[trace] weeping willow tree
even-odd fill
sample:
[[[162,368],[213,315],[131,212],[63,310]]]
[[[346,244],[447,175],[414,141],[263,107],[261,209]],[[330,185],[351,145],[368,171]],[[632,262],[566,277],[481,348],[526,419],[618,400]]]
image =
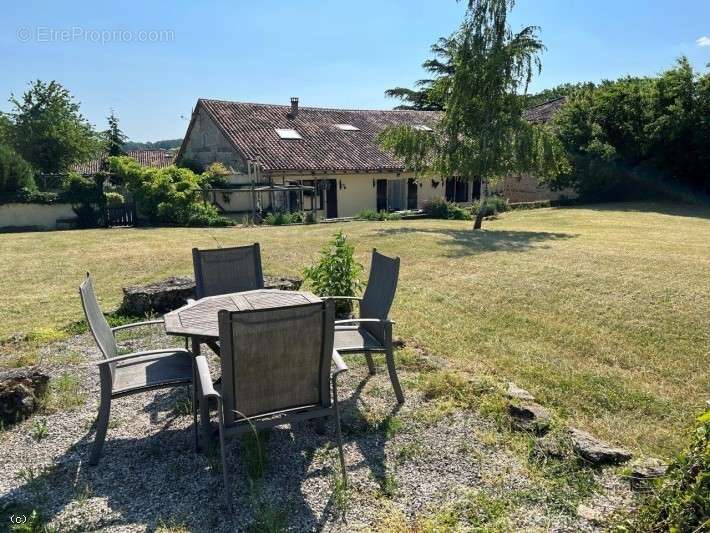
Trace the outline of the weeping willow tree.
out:
[[[544,126],[529,124],[522,116],[525,95],[533,76],[541,71],[540,54],[545,48],[538,36],[539,27],[529,26],[514,33],[506,20],[516,0],[470,0],[463,23],[457,32],[449,39],[451,66],[445,86],[442,118],[434,131],[426,132],[407,127],[393,127],[384,131],[380,138],[381,145],[404,160],[406,167],[417,175],[428,174],[454,177],[471,181],[481,179],[481,204],[485,203],[488,185],[506,176],[524,173],[534,173],[541,178],[567,171],[567,163],[560,145]],[[473,229],[481,229],[484,210],[480,208]]]

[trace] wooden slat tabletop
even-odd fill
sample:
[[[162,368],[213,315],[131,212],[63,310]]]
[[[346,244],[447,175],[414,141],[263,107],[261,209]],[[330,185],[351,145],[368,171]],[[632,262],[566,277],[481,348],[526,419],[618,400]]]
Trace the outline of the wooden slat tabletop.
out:
[[[194,336],[206,339],[218,339],[218,311],[223,310],[234,311],[263,309],[279,307],[286,307],[321,302],[320,298],[307,291],[287,291],[263,289],[203,298],[165,315],[165,330],[168,335]]]

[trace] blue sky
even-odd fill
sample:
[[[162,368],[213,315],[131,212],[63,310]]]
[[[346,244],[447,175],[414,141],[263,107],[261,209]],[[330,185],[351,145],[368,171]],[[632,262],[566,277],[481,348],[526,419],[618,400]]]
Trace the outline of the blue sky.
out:
[[[280,0],[205,2],[174,1],[169,4],[150,0],[115,2],[58,2],[26,0],[5,5],[0,23],[0,52],[2,71],[0,78],[0,110],[9,110],[9,93],[20,94],[31,79],[59,80],[77,97],[87,118],[103,130],[109,109],[116,109],[124,131],[135,141],[182,137],[187,125],[186,119],[198,97],[287,104],[290,96],[299,96],[303,105],[361,108],[390,108],[397,103],[383,96],[384,89],[399,85],[409,86],[423,75],[420,65],[434,40],[455,30],[462,17],[464,6],[452,0],[361,0],[357,2],[302,0]],[[543,73],[533,84],[533,91],[569,81],[596,81],[628,74],[654,74],[671,65],[676,57],[685,53],[698,69],[710,63],[710,2],[706,0],[519,0],[511,20],[514,28],[529,24],[541,26],[541,35],[548,49],[543,58]]]

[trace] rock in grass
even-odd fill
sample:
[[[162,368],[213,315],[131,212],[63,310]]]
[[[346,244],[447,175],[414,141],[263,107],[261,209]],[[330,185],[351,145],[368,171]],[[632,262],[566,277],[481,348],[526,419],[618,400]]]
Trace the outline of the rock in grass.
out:
[[[527,401],[534,402],[536,398],[530,393],[526,390],[519,387],[513,383],[509,381],[508,386],[506,393],[507,396],[512,399],[517,399],[523,401]]]
[[[38,369],[33,367],[16,369],[0,372],[0,420],[7,425],[21,421],[27,418],[39,408],[42,398],[46,391],[49,377]]]
[[[618,464],[628,461],[632,456],[631,452],[619,447],[615,447],[596,438],[587,432],[574,428],[570,428],[569,431],[571,438],[574,451],[589,462],[596,465],[607,464]]]
[[[171,277],[164,280],[137,286],[131,286],[123,288],[124,297],[120,309],[121,313],[134,316],[144,316],[154,314],[163,314],[179,308],[186,304],[187,299],[195,297],[195,283],[193,279],[188,277]],[[264,279],[264,289],[299,290],[303,281],[299,278],[266,275]]]
[[[508,403],[508,412],[513,419],[514,424],[520,429],[531,430],[537,433],[545,433],[549,428],[551,417],[549,411],[537,403],[531,402],[525,402],[521,404]]]
[[[186,304],[187,298],[194,298],[195,283],[193,279],[184,277],[171,277],[164,280],[143,285],[123,287],[124,298],[120,310],[124,314],[136,316],[142,316],[154,313],[162,314],[179,308]]]
[[[650,489],[650,482],[665,475],[668,465],[656,459],[647,459],[647,460],[635,463],[629,466],[629,471],[627,475],[632,489],[642,491]]]
[[[541,459],[546,458],[562,459],[566,456],[565,449],[559,439],[550,434],[536,439],[533,446],[533,452],[535,456]]]

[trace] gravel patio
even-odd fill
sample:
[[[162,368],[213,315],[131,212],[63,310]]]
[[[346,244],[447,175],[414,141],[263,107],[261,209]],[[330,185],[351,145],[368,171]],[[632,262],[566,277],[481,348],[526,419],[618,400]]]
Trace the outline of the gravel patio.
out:
[[[615,476],[598,472],[598,490],[574,512],[549,504],[545,484],[507,444],[493,420],[470,411],[445,409],[425,399],[414,386],[419,372],[405,366],[401,373],[408,401],[398,409],[382,361],[378,361],[378,374],[368,377],[365,361],[357,356],[346,358],[351,369],[343,380],[343,426],[350,485],[347,490],[340,486],[331,424],[321,436],[310,423],[280,427],[260,436],[264,451],[262,463],[253,439],[233,439],[227,447],[234,482],[235,516],[230,523],[223,508],[218,453],[196,454],[191,449],[191,419],[186,389],[151,392],[114,401],[103,459],[96,468],[86,464],[99,396],[96,362],[100,357],[89,334],[83,334],[44,348],[46,363],[63,353],[74,354],[70,363],[44,364],[54,378],[69,373],[79,377],[78,391],[84,403],[67,411],[42,413],[1,433],[0,463],[5,474],[0,481],[0,510],[27,514],[32,508],[57,531],[361,531],[417,531],[449,509],[458,517],[449,530],[482,527],[494,530],[594,531],[616,508],[629,502],[629,487]],[[159,328],[122,343],[132,350],[166,343]],[[467,512],[460,513],[462,502],[468,502]]]

